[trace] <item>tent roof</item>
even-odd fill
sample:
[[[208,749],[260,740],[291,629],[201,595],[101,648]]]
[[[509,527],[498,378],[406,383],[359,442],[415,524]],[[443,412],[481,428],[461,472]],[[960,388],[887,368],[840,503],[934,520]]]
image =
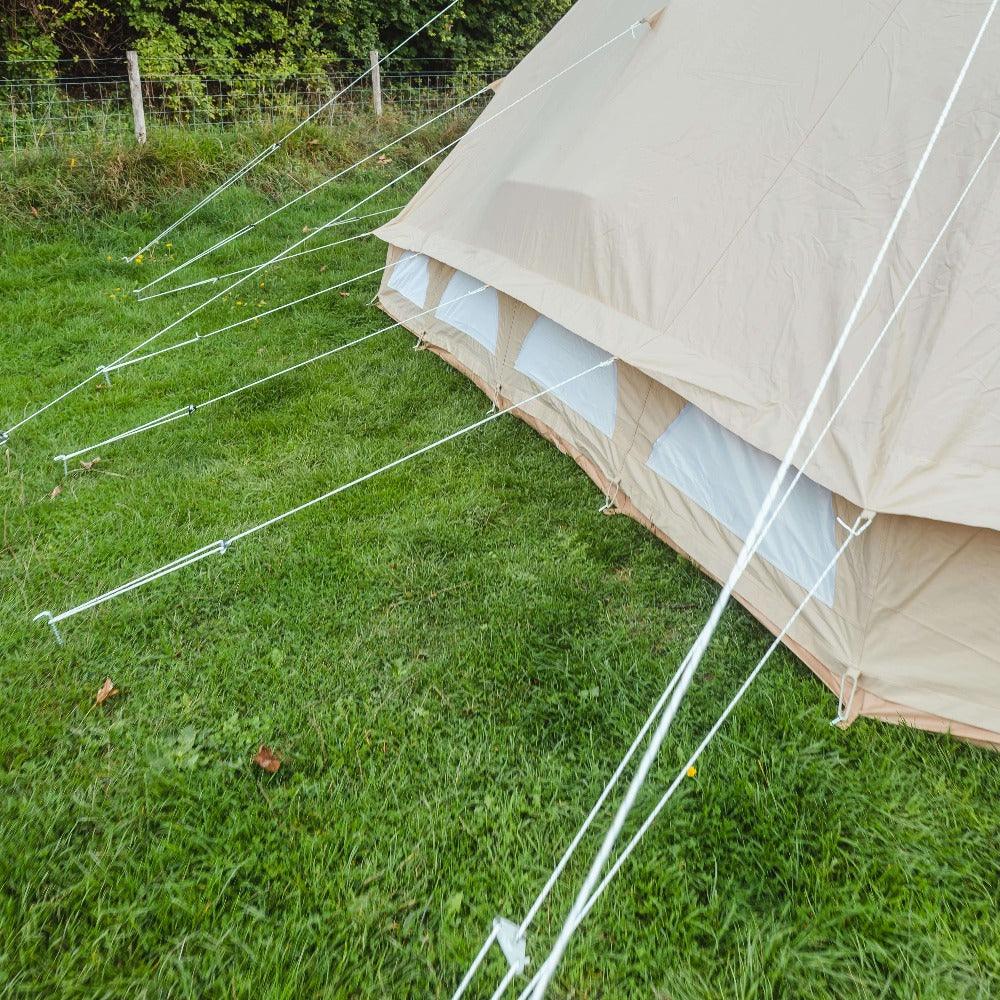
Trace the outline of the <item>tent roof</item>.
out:
[[[378,232],[386,241],[430,255],[505,291],[672,388],[752,444],[777,456],[783,453],[842,328],[987,6],[987,0],[874,0],[752,0],[736,5],[715,0],[676,0],[634,38],[620,41],[462,141],[398,218]],[[809,469],[810,477],[865,508],[1000,529],[1000,156],[986,168]],[[813,426],[818,434],[1000,125],[1000,29],[992,27],[982,45]],[[502,85],[486,118],[651,10],[648,0],[580,0]]]

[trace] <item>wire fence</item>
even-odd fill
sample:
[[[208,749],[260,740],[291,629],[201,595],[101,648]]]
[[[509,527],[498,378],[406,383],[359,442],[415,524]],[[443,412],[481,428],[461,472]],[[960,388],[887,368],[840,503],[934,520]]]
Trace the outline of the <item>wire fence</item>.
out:
[[[228,128],[285,121],[300,121],[320,108],[370,67],[368,61],[340,61],[322,73],[296,77],[245,76],[222,79],[189,74],[142,75],[141,87],[147,129],[152,136],[159,127]],[[123,59],[88,76],[20,77],[0,74],[0,150],[14,151],[50,145],[128,137],[134,128],[128,77]],[[414,119],[426,119],[506,74],[506,68],[490,67],[479,70],[456,70],[445,60],[428,60],[404,71],[395,71],[388,62],[381,69],[381,97],[386,112]],[[340,115],[374,113],[374,95],[370,76],[361,81],[319,117],[320,123],[333,124]]]

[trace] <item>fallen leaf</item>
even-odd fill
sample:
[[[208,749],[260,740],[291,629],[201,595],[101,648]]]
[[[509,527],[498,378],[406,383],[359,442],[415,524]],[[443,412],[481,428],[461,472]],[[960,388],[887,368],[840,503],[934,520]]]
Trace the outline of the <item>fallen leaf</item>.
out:
[[[392,162],[391,158],[388,157],[383,154],[378,157],[377,163],[382,164],[387,164]]]
[[[344,291],[340,291],[339,295],[344,298],[349,297],[349,293]]]
[[[281,763],[280,758],[274,754],[272,750],[262,743],[259,749],[253,760],[260,768],[268,773],[273,774],[279,770]]]
[[[112,697],[119,695],[120,691],[114,685],[112,678],[107,677],[95,697],[95,704],[100,705]]]
[[[57,484],[54,488],[50,494],[50,499],[54,499],[58,497],[61,493],[63,489],[61,485]]]
[[[312,231],[310,226],[306,225],[302,228],[302,233],[308,233]]]
[[[91,471],[95,465],[101,461],[100,456],[95,456],[94,459],[87,461],[81,460],[80,463],[81,468],[85,471]]]
[[[31,214],[34,218],[38,218],[39,214],[37,208],[33,206],[31,206],[30,210]]]

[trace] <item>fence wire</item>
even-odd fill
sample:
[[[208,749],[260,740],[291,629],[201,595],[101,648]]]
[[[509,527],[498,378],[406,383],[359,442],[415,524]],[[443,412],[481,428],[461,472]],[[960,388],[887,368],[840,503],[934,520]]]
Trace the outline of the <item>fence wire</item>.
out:
[[[141,75],[147,130],[153,135],[158,127],[228,128],[302,119],[315,111],[369,67],[368,61],[341,61],[322,73],[296,77],[243,76],[222,79],[191,74]],[[98,75],[45,78],[0,76],[0,148],[12,151],[75,140],[82,141],[128,137],[133,127],[128,79],[121,59],[119,72]],[[388,113],[421,120],[441,111],[507,73],[505,68],[493,67],[477,70],[455,70],[444,60],[428,60],[398,71],[386,63],[381,72],[383,106]],[[332,123],[343,114],[369,114],[373,112],[372,84],[368,78],[343,96],[318,121]]]

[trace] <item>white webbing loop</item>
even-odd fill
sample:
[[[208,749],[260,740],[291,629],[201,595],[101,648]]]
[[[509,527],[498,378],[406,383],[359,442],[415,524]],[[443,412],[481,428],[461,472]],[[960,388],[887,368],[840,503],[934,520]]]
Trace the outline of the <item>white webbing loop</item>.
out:
[[[434,312],[440,308],[481,293],[487,289],[486,284],[454,298],[427,309],[344,343],[234,389],[210,398],[196,404],[190,404],[95,443],[62,455],[55,456],[54,460],[65,463],[75,458],[86,455],[150,430],[166,425],[217,403],[236,396],[273,380],[344,351]]]
[[[841,674],[838,697],[838,710],[836,715],[830,722],[830,726],[837,726],[849,720],[856,694],[860,677],[860,671],[854,667]],[[851,680],[851,691],[845,703],[845,688],[848,680]]]
[[[371,74],[375,66],[373,65],[351,81],[336,94],[321,105],[274,143],[258,153],[243,166],[174,222],[167,227],[138,251],[125,259],[130,262],[154,246],[235,183],[255,168],[261,162],[279,149],[292,136],[346,94],[355,86]],[[379,59],[375,65],[381,66],[393,55],[418,36],[453,7],[459,0],[451,0],[444,7],[401,42]]]
[[[616,509],[616,503],[621,491],[621,480],[619,476],[610,484],[612,488],[605,496],[604,502],[599,509],[599,513],[606,514],[613,514]]]
[[[540,970],[540,976],[532,995],[533,1000],[542,999],[574,932],[574,921],[599,879],[677,712],[734,589],[762,540],[762,531],[797,451],[856,323],[868,294],[952,108],[955,99],[999,1],[992,0],[973,43],[957,76],[905,193],[809,403],[799,423],[737,558],[704,627],[692,646],[692,657],[665,711],[579,891],[549,958]]]
[[[373,200],[444,153],[458,145],[466,137],[461,135],[432,153],[341,213],[312,231],[215,294],[206,299],[175,320],[138,344],[106,366],[109,371],[232,290],[290,254],[305,243],[352,214],[359,208]],[[560,78],[631,34],[631,28],[626,28],[555,73],[493,114],[478,121],[467,131],[467,136],[479,130],[515,108]],[[22,426],[81,388],[92,380],[91,376],[31,413],[6,431],[11,431]]]
[[[233,544],[260,532],[314,506],[413,460],[533,402],[599,369],[615,363],[611,357],[568,378],[550,386],[503,410],[487,416],[388,463],[280,514],[231,536],[227,539],[213,542],[76,606],[51,617],[50,622],[58,623],[184,568],[215,554],[222,554]]]

